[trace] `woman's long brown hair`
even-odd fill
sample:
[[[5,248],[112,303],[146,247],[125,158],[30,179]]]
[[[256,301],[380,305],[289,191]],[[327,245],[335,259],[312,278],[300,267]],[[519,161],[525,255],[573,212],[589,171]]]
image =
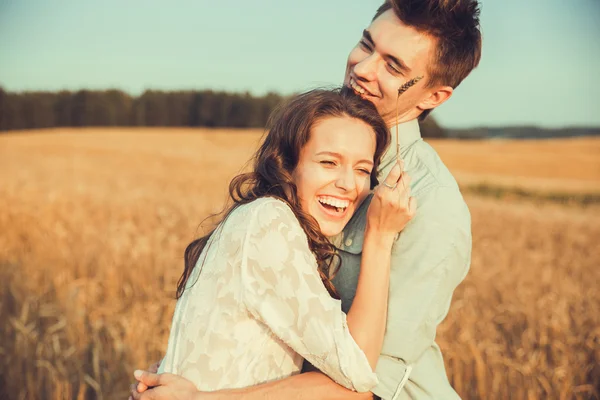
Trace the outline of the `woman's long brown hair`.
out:
[[[332,282],[334,259],[338,257],[334,245],[321,233],[317,221],[302,208],[292,176],[298,162],[301,150],[310,138],[310,132],[315,123],[324,118],[345,116],[358,119],[372,127],[376,138],[376,148],[374,156],[374,166],[371,176],[371,189],[377,184],[377,170],[382,155],[389,143],[389,129],[371,102],[362,99],[346,88],[332,90],[317,89],[296,96],[279,108],[271,116],[267,126],[268,134],[253,158],[253,168],[251,172],[235,176],[229,186],[229,194],[233,204],[224,210],[223,217],[219,223],[226,219],[235,208],[266,196],[275,197],[287,203],[294,213],[307,236],[309,247],[315,256],[318,264],[318,270],[325,286],[332,296],[339,298]],[[185,250],[184,260],[185,266],[177,287],[177,299],[183,295],[188,280],[211,236],[215,231],[216,227],[206,235],[190,243]]]

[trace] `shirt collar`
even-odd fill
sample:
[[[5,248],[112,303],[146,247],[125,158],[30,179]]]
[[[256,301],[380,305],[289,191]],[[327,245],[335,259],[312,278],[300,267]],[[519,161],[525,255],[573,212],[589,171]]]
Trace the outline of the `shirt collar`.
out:
[[[400,148],[401,156],[412,144],[421,139],[421,134],[418,119],[414,119],[409,121],[401,123],[391,128],[390,131],[391,138],[389,147],[384,155],[380,164],[380,170],[395,161],[397,157],[397,146],[396,129],[398,129],[398,133],[400,144]]]

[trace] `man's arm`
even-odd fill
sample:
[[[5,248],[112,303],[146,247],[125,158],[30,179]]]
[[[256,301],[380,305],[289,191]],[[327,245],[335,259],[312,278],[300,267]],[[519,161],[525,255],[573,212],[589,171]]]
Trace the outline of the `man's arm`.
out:
[[[277,400],[284,398],[290,400],[322,399],[333,400],[360,400],[373,399],[372,392],[360,393],[349,390],[337,384],[327,376],[320,372],[315,371],[300,374],[281,380],[265,384],[229,392],[225,391],[215,393],[214,397],[206,398],[201,396],[197,397],[197,400],[207,399],[212,400],[231,400],[246,399],[250,400],[269,399]]]
[[[169,374],[155,374],[148,371],[136,371],[135,377],[142,383],[151,388],[142,393],[132,392],[132,398],[136,400],[249,400],[278,400],[282,398],[289,400],[324,399],[337,400],[373,400],[373,394],[369,392],[360,393],[349,390],[339,385],[325,375],[319,372],[309,372],[292,376],[281,380],[241,389],[225,390],[213,392],[199,392],[191,382],[180,376]]]

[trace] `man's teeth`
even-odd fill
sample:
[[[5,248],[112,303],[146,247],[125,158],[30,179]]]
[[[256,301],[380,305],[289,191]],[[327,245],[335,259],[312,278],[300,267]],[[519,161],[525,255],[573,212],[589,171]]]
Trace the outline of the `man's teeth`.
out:
[[[361,94],[366,94],[366,93],[365,89],[364,89],[358,85],[356,83],[353,79],[354,78],[350,78],[350,84],[353,89],[357,92]]]
[[[318,198],[318,201],[322,203],[322,204],[326,204],[337,208],[337,211],[342,211],[346,209],[349,205],[351,201],[338,199],[331,197],[326,196],[322,196]]]

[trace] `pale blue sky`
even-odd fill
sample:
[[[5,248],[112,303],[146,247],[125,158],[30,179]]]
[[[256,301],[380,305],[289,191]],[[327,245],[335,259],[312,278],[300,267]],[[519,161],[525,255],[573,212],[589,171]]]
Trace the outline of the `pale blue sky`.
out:
[[[118,88],[137,95],[147,88],[170,89],[219,89],[262,94],[270,90],[286,94],[320,85],[337,85],[342,81],[347,54],[359,38],[381,0],[228,0],[184,0],[178,1],[124,0],[0,0],[0,84],[8,91],[94,88]],[[567,126],[600,126],[600,102],[596,96],[600,83],[600,0],[482,0],[484,47],[481,65],[455,92],[454,98],[433,113],[442,126],[459,127],[531,124],[554,127]]]

